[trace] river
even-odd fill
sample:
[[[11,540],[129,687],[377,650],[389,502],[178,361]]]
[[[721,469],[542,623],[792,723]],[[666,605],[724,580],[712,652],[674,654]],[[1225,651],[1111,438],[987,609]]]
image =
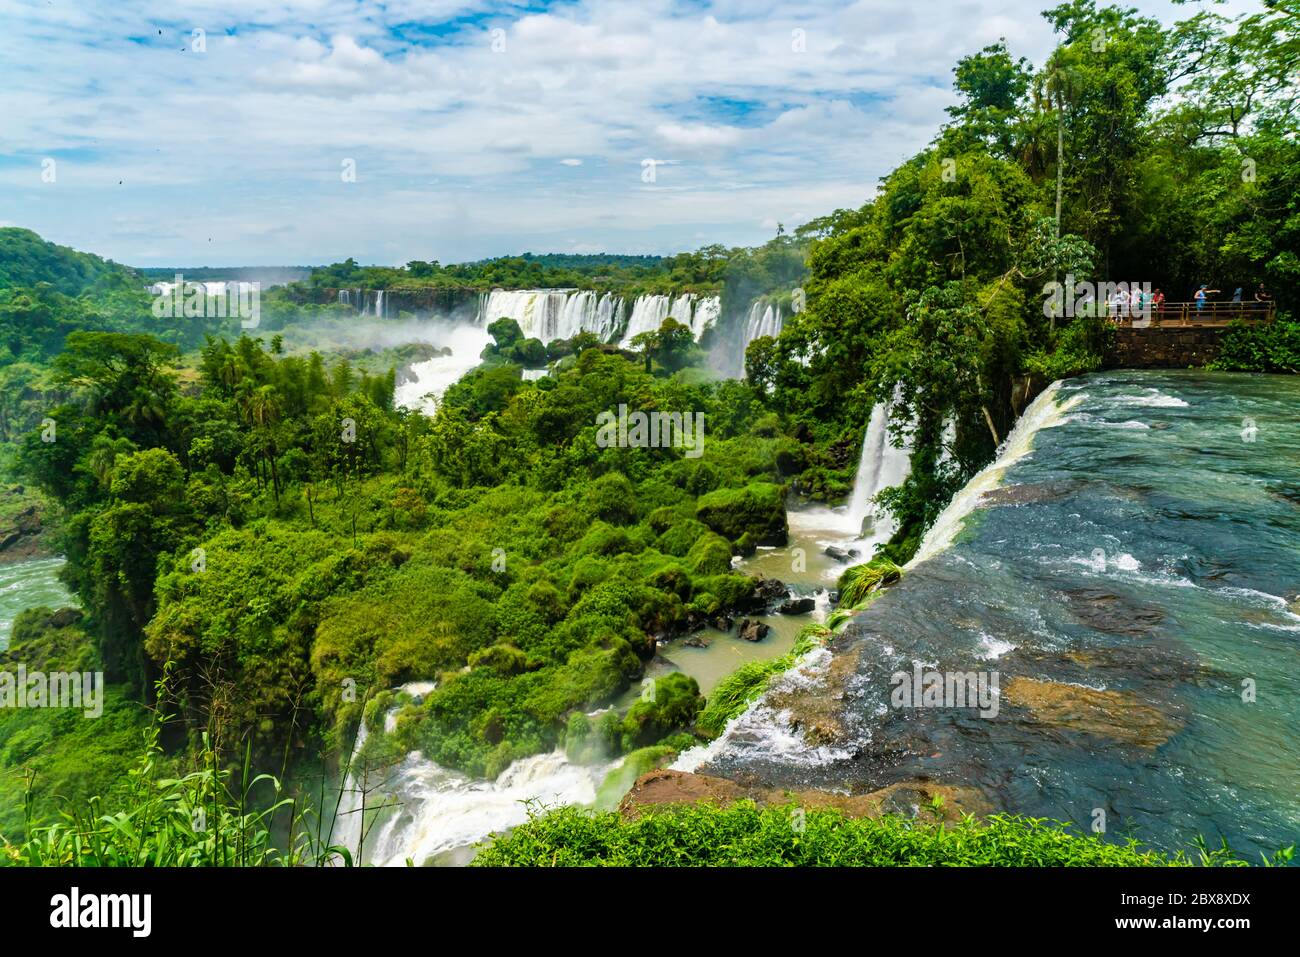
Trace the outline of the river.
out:
[[[14,619],[23,610],[34,607],[48,607],[53,609],[76,605],[76,601],[56,576],[66,560],[60,557],[24,561],[0,565],[0,649],[8,647]]]
[[[1293,692],[1300,642],[1300,383],[1293,377],[1126,370],[1067,380],[1038,398],[994,464],[962,491],[931,530],[902,582],[854,620],[826,653],[810,657],[802,680],[780,702],[759,701],[711,747],[687,755],[677,766],[779,786],[860,792],[918,780],[976,788],[994,809],[1051,818],[1167,849],[1184,849],[1200,834],[1214,847],[1221,837],[1254,860],[1294,841],[1300,828],[1300,698]],[[895,675],[923,672],[996,674],[1000,689],[996,716],[965,707],[897,707]],[[819,721],[819,739],[792,751],[801,711],[823,709],[832,700],[835,714]]]

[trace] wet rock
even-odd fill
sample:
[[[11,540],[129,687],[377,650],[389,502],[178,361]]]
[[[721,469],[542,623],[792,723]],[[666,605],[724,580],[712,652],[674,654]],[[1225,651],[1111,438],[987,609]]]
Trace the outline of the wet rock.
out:
[[[1079,483],[1071,481],[1061,481],[1036,484],[1029,483],[999,487],[986,492],[980,498],[980,506],[1020,505],[1059,501],[1078,492]]]
[[[786,713],[791,728],[802,733],[805,742],[812,747],[834,744],[848,744],[843,715],[845,703],[848,699],[848,683],[857,671],[860,648],[852,648],[831,657],[827,666],[810,681],[801,681],[786,689],[777,685],[767,699],[773,708]]]
[[[761,807],[794,805],[807,810],[834,809],[851,818],[877,818],[885,814],[899,813],[929,822],[960,820],[965,813],[983,817],[995,810],[988,798],[977,788],[941,784],[925,780],[902,781],[865,793],[853,795],[820,790],[791,790],[744,784],[727,778],[666,769],[649,771],[640,777],[620,803],[619,810],[625,819],[635,819],[647,811],[668,806],[707,802],[723,807],[745,800],[751,800]]]
[[[839,562],[846,563],[857,557],[860,553],[855,549],[845,549],[831,544],[824,549],[824,554]]]
[[[784,583],[776,579],[758,576],[753,579],[754,583],[749,600],[751,611],[764,611],[787,598],[790,592]]]
[[[1133,692],[1096,690],[1076,685],[1018,677],[1008,682],[1001,692],[1003,703],[1025,711],[1017,718],[1027,724],[1083,733],[1146,749],[1154,749],[1164,743],[1181,728],[1181,721],[1146,704]]]
[[[792,615],[805,614],[814,610],[815,606],[815,599],[811,597],[796,597],[785,600],[777,609],[780,614]]]
[[[1164,612],[1155,606],[1142,605],[1130,599],[1120,597],[1100,588],[1081,588],[1067,591],[1063,595],[1070,612],[1083,624],[1098,631],[1121,635],[1140,636],[1150,634],[1164,618]]]
[[[737,634],[742,639],[753,642],[759,641],[766,637],[770,630],[770,626],[764,623],[755,620],[743,619],[740,624]]]
[[[692,635],[684,640],[682,644],[687,647],[702,648],[709,648],[710,642],[702,637],[697,635]]]

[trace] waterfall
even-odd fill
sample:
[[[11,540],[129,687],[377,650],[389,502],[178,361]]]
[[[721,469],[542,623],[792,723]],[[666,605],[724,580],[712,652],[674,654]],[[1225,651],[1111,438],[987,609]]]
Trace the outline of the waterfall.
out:
[[[457,324],[449,327],[435,326],[441,333],[434,341],[450,349],[450,354],[437,356],[411,365],[408,379],[398,384],[394,391],[394,402],[398,407],[421,410],[431,415],[435,412],[437,401],[446,389],[457,381],[465,374],[479,365],[484,348],[493,340],[481,325]]]
[[[788,520],[791,528],[815,534],[827,533],[817,539],[820,543],[852,546],[865,559],[870,558],[873,547],[888,540],[896,529],[892,517],[874,504],[873,499],[883,490],[901,484],[910,474],[911,445],[908,441],[900,449],[891,444],[888,427],[893,401],[874,405],[866,428],[853,487],[848,503],[842,507],[833,508],[819,507],[790,510]]]
[[[946,549],[963,527],[965,518],[978,507],[983,494],[997,487],[1009,466],[1031,453],[1033,438],[1040,430],[1060,425],[1066,412],[1083,400],[1077,396],[1063,404],[1055,401],[1061,384],[1058,380],[1044,390],[1025,411],[1001,445],[993,462],[978,473],[959,491],[926,532],[915,555],[907,567],[913,566]]]
[[[376,290],[375,297],[375,304],[374,315],[380,318],[384,318],[384,290]]]
[[[626,347],[638,333],[658,330],[665,318],[671,316],[690,328],[696,340],[718,319],[721,300],[717,297],[701,297],[688,293],[677,296],[651,295],[636,297],[626,322],[627,304],[622,296],[588,290],[514,290],[496,289],[480,297],[478,321],[482,328],[501,317],[514,318],[525,336],[546,342],[571,338],[580,332],[592,332],[604,342],[618,341]]]
[[[690,328],[696,339],[716,320],[720,311],[720,299],[716,297],[700,297],[687,292],[675,298],[665,295],[644,295],[636,299],[625,331],[620,342],[621,346],[628,347],[636,335],[647,332],[657,331],[665,319],[671,317]]]
[[[715,325],[720,315],[721,307],[720,297],[702,297],[698,302],[692,316],[690,324],[694,337],[698,341],[709,328]]]
[[[547,342],[557,339],[568,339],[583,331],[594,333],[603,341],[610,341],[621,324],[624,310],[624,299],[611,293],[600,294],[587,290],[511,290],[497,289],[480,296],[478,323],[484,328],[498,318],[507,317],[516,320],[525,336]]]
[[[784,319],[780,305],[770,303],[761,298],[752,302],[746,323],[745,332],[741,350],[742,357],[749,344],[759,337],[767,336],[776,337],[783,327]]]
[[[879,492],[902,483],[910,473],[910,444],[898,449],[891,444],[888,427],[890,406],[885,403],[876,403],[873,407],[864,439],[854,484],[847,511],[846,522],[850,530],[860,534],[865,520],[870,516],[874,521],[871,537],[884,541],[894,532],[892,519],[885,513],[878,513],[872,501]]]
[[[500,833],[526,820],[526,801],[536,800],[551,806],[566,804],[590,805],[595,802],[600,783],[621,761],[591,765],[571,764],[561,749],[512,762],[494,781],[479,780],[447,769],[412,751],[399,765],[365,775],[361,770],[360,756],[368,736],[364,722],[358,732],[330,843],[346,846],[355,856],[359,843],[362,848],[360,863],[401,867],[409,858],[419,865],[446,854],[452,863],[466,863],[473,845],[495,832]],[[433,683],[414,682],[401,687],[417,701],[434,689]],[[396,707],[383,716],[387,732],[395,727]],[[364,798],[369,829],[363,833],[363,786],[370,791]]]

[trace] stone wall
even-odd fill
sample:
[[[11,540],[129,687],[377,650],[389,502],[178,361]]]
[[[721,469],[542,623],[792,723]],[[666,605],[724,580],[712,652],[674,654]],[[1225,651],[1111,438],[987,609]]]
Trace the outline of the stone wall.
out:
[[[1114,348],[1107,361],[1108,367],[1123,368],[1183,368],[1204,366],[1217,357],[1224,327],[1178,327],[1168,326],[1160,328],[1122,328],[1115,331]]]

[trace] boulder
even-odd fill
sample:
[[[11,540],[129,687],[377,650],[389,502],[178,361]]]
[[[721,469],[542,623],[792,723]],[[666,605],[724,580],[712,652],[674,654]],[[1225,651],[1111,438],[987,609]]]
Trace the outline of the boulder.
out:
[[[833,545],[829,545],[824,550],[824,554],[839,562],[846,563],[859,556],[858,550],[852,548],[846,549]]]
[[[759,641],[766,637],[770,630],[770,626],[762,622],[746,618],[741,621],[739,627],[737,634],[742,639],[753,642]]]
[[[792,615],[805,614],[814,610],[815,606],[815,600],[811,597],[795,597],[787,599],[777,609],[780,614]]]
[[[789,597],[789,591],[786,585],[779,580],[758,576],[753,579],[754,583],[749,600],[750,609],[756,611],[763,611]]]

